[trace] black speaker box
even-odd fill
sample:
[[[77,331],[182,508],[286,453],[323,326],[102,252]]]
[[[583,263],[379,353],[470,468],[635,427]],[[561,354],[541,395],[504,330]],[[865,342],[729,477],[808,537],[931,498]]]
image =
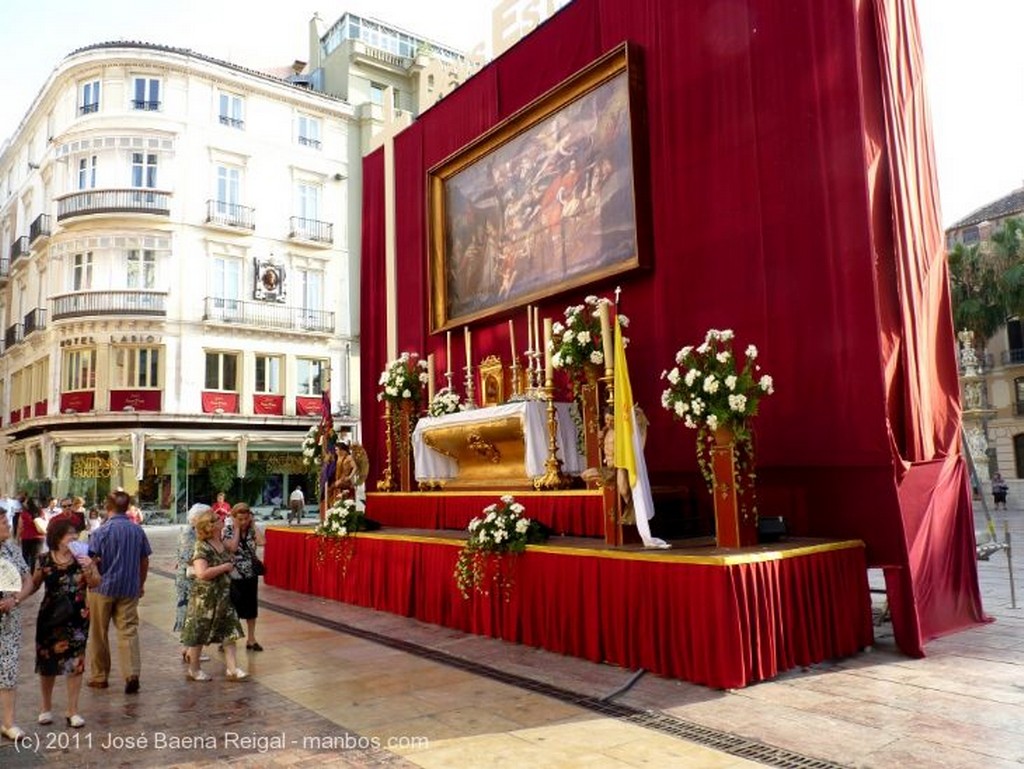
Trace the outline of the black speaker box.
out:
[[[765,543],[776,542],[786,536],[787,532],[787,528],[784,518],[780,516],[772,517],[760,517],[758,521],[758,536],[759,542]]]

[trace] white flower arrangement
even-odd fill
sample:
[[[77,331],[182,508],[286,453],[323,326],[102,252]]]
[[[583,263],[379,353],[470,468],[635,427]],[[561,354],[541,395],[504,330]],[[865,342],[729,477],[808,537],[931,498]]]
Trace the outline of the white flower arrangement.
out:
[[[461,400],[459,395],[452,388],[444,387],[437,391],[433,399],[428,406],[428,415],[432,417],[438,417],[455,413],[463,409],[464,405]]]
[[[365,510],[357,504],[357,502],[349,498],[336,500],[334,504],[327,510],[323,521],[315,528],[314,533],[317,537],[332,539],[344,538],[365,528]]]
[[[606,363],[603,348],[600,319],[600,304],[609,305],[609,314],[614,317],[623,329],[629,327],[629,318],[623,314],[615,314],[611,300],[590,295],[586,297],[583,304],[571,306],[564,311],[565,323],[557,322],[552,325],[552,364],[555,369],[565,370],[574,380],[580,378],[587,368],[597,368],[603,373]],[[623,346],[628,346],[628,338],[623,337]]]
[[[498,502],[484,508],[482,517],[473,517],[467,528],[469,539],[460,553],[454,574],[458,588],[463,596],[468,598],[471,590],[486,593],[483,584],[486,580],[488,558],[493,555],[523,552],[528,544],[544,540],[541,525],[525,516],[525,507],[510,495],[503,495]],[[495,579],[500,580],[499,575],[495,574]],[[506,582],[503,587],[510,587]]]
[[[302,461],[304,467],[308,470],[319,468],[322,463],[321,434],[321,425],[319,422],[311,426],[303,438],[301,449]]]
[[[403,352],[398,358],[389,362],[380,376],[378,384],[383,388],[377,394],[378,401],[388,401],[396,403],[407,401],[418,403],[421,399],[423,390],[428,380],[427,368],[428,364],[415,353]]]

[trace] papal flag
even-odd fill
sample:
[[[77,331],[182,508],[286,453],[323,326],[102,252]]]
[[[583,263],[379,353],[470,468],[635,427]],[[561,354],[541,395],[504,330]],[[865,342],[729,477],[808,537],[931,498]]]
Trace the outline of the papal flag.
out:
[[[614,459],[616,467],[625,470],[631,491],[637,528],[645,547],[668,548],[666,541],[651,536],[649,522],[654,516],[654,506],[643,451],[643,443],[635,412],[621,328],[616,318],[614,336],[614,415],[615,432]]]

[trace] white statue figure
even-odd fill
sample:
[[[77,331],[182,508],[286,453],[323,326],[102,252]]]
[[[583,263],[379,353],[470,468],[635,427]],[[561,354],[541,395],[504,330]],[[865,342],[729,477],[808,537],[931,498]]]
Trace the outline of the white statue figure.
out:
[[[973,381],[964,384],[963,398],[965,410],[975,410],[983,408],[982,385],[982,381]]]
[[[960,362],[966,376],[972,376],[977,374],[978,360],[974,345],[974,332],[966,329],[959,331],[957,337],[961,344],[960,355]]]
[[[968,447],[976,465],[983,460],[987,467],[987,453],[988,443],[983,429],[978,425],[974,425],[968,430],[966,435]]]

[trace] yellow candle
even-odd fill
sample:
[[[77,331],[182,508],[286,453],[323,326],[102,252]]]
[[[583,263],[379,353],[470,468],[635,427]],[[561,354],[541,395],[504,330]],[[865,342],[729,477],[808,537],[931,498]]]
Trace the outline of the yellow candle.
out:
[[[544,318],[544,342],[545,364],[545,382],[546,386],[551,386],[553,379],[552,340],[553,330],[553,322],[551,318]]]
[[[533,319],[533,324],[535,348],[534,351],[538,353],[541,351],[540,348],[541,340],[539,330],[540,330],[539,323],[539,307],[534,306],[533,311],[534,312]]]
[[[447,330],[447,343],[446,366],[446,371],[449,376],[452,372],[451,359],[451,330]]]
[[[434,354],[430,353],[427,360],[428,388],[428,403],[433,401],[435,393],[435,363]]]
[[[605,301],[600,301],[598,306],[602,340],[602,344],[604,359],[604,366],[606,373],[612,371],[613,367],[613,342],[609,312],[609,303]]]
[[[465,355],[466,357],[466,366],[470,368],[472,364],[471,362],[472,358],[471,353],[471,333],[468,326],[464,326]]]
[[[511,359],[513,364],[515,363],[517,354],[515,335],[514,324],[512,319],[508,319],[508,324],[510,335],[510,339]]]

